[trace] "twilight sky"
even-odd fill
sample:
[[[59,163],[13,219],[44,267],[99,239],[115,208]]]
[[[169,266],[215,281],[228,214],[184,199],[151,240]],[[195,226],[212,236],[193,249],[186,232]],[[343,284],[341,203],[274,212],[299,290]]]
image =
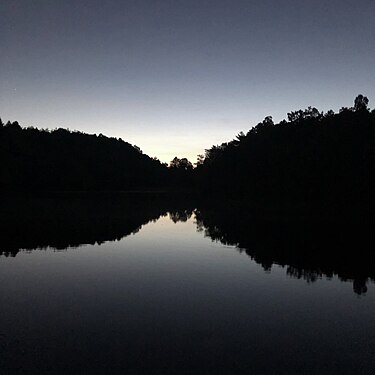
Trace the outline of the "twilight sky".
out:
[[[269,114],[278,122],[291,110],[302,109],[310,105],[324,111],[352,105],[355,96],[361,92],[370,99],[370,107],[375,108],[375,0],[121,0],[0,0],[0,115],[3,120],[19,121],[21,125],[48,128],[62,127],[118,137],[138,146],[147,154],[168,162],[175,156],[187,157],[194,163],[197,155],[213,145],[232,140],[239,131],[246,132]]]

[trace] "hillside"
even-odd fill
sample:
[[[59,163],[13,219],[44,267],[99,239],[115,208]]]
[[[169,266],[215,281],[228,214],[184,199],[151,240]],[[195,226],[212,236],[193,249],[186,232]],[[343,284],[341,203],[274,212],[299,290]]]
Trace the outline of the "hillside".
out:
[[[355,100],[354,108],[343,108],[337,113],[330,111],[323,113],[314,108],[288,113],[288,121],[284,120],[277,124],[273,124],[272,117],[267,117],[260,123],[245,134],[241,132],[235,140],[207,150],[205,155],[201,157],[196,170],[196,182],[201,191],[208,193],[218,192],[223,193],[236,194],[264,202],[323,202],[345,204],[355,201],[365,202],[372,198],[375,185],[375,112],[368,109],[368,99],[360,95]]]
[[[59,190],[125,190],[151,188],[163,186],[166,182],[167,167],[156,160],[143,154],[139,148],[119,139],[107,137],[101,134],[95,135],[61,129],[51,131],[32,128],[23,128],[16,122],[4,124],[0,121],[0,188],[4,191],[27,191],[40,190],[44,191]]]

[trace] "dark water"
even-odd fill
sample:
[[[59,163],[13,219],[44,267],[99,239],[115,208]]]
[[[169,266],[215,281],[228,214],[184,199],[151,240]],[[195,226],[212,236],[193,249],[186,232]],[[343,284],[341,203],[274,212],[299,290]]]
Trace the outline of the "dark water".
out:
[[[185,205],[147,200],[137,204],[133,199],[124,203],[109,201],[99,204],[66,200],[22,204],[23,209],[16,214],[10,207],[2,211],[0,273],[0,373],[74,374],[108,373],[135,374],[164,374],[168,373],[225,374],[373,374],[375,367],[375,288],[373,282],[373,264],[369,265],[366,250],[357,260],[358,248],[348,255],[352,261],[344,265],[336,256],[311,256],[312,238],[289,235],[280,237],[270,222],[259,224],[229,210],[197,208],[191,203]],[[308,251],[306,257],[299,257],[294,247],[304,250],[303,243]],[[301,231],[293,226],[291,232]]]

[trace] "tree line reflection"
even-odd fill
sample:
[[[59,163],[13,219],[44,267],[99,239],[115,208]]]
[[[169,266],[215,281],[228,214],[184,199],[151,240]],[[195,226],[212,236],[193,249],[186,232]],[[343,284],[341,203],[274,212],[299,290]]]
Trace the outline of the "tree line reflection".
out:
[[[355,294],[366,294],[368,282],[375,281],[372,226],[371,221],[363,217],[321,217],[315,213],[309,216],[274,214],[270,215],[260,214],[241,202],[232,202],[228,204],[217,202],[200,202],[191,197],[166,194],[111,194],[71,195],[64,193],[59,198],[42,196],[38,198],[19,197],[2,201],[0,212],[1,231],[0,236],[0,255],[13,258],[21,251],[50,248],[58,250],[63,250],[88,244],[101,244],[107,241],[116,241],[139,231],[143,225],[167,215],[175,223],[188,221],[194,213],[197,231],[203,232],[205,236],[226,245],[234,246],[241,252],[246,254],[266,271],[270,272],[273,265],[277,264],[286,268],[286,273],[291,277],[313,282],[323,277],[329,278],[336,276],[343,281],[352,281]]]
[[[221,206],[206,206],[196,211],[197,228],[214,241],[227,245],[236,246],[239,251],[246,254],[263,268],[266,272],[270,272],[273,265],[276,264],[286,268],[286,273],[291,277],[313,282],[323,277],[331,278],[336,275],[341,281],[352,281],[354,292],[358,294],[366,294],[368,282],[375,282],[373,223],[369,218],[355,216],[329,217],[321,217],[315,212],[310,215],[300,216],[278,214],[258,215],[245,206],[238,202]]]

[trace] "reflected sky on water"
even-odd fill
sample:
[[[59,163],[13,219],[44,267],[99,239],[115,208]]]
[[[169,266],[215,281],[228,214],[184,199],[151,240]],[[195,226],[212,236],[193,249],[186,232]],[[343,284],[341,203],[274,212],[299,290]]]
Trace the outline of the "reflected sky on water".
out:
[[[330,279],[323,277],[313,283],[288,276],[283,267],[276,265],[266,271],[248,256],[234,247],[213,240],[202,231],[197,231],[197,220],[194,214],[176,216],[176,211],[144,225],[136,233],[98,245],[86,245],[62,251],[50,249],[18,252],[16,257],[0,257],[0,367],[9,373],[64,373],[164,373],[273,373],[358,373],[371,374],[375,364],[375,287],[369,283],[366,294],[360,295],[353,293],[352,283],[340,281],[335,275]]]

